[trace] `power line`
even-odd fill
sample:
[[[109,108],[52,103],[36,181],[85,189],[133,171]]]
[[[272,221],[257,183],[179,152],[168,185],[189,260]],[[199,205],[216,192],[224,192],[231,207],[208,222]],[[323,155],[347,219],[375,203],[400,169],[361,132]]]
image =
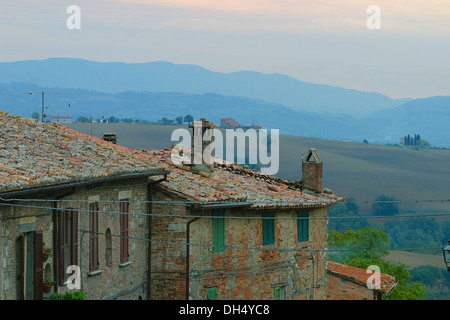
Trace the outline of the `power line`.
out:
[[[247,246],[248,247],[238,246],[225,246],[227,245],[220,246],[207,244],[195,243],[191,243],[179,241],[167,240],[159,240],[142,237],[136,237],[113,234],[108,234],[100,232],[95,232],[88,230],[81,229],[80,232],[91,234],[91,233],[108,236],[112,236],[122,238],[136,240],[140,240],[154,243],[173,244],[187,246],[193,246],[211,248],[221,248],[230,249],[245,250],[268,251],[291,252],[379,252],[402,251],[427,250],[431,250],[442,249],[442,247],[409,248],[383,249],[334,249],[330,248],[324,249],[305,249],[269,248],[261,246],[257,247],[253,247]]]
[[[166,217],[187,218],[200,218],[223,219],[259,219],[282,220],[318,220],[325,219],[323,220],[337,219],[341,220],[354,219],[390,219],[413,218],[427,217],[444,216],[450,216],[450,213],[442,213],[414,214],[406,215],[384,216],[339,216],[331,217],[333,216],[319,217],[284,217],[270,216],[266,217],[262,216],[235,216],[197,215],[185,215],[171,214],[163,213],[165,214],[151,213],[127,212],[105,211],[100,210],[96,211],[74,208],[58,208],[55,210],[88,213],[94,213],[92,212],[107,214],[123,214],[141,216]],[[56,209],[53,207],[32,206],[7,203],[0,203],[0,206],[4,206],[28,208],[47,210],[54,210]]]

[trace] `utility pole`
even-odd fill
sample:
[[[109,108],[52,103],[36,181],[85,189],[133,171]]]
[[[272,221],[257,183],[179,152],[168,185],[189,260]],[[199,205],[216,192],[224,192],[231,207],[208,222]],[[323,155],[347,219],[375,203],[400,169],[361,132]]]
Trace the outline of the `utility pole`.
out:
[[[41,121],[44,122],[44,119],[48,116],[46,115],[45,114],[45,110],[43,109],[54,108],[70,108],[70,103],[68,106],[62,107],[45,107],[44,99],[44,95],[47,94],[70,94],[72,93],[64,92],[47,92],[41,91],[43,92],[29,92],[24,94],[29,94],[30,96],[34,94],[41,94],[42,96],[42,103],[41,107],[42,111],[41,117]]]

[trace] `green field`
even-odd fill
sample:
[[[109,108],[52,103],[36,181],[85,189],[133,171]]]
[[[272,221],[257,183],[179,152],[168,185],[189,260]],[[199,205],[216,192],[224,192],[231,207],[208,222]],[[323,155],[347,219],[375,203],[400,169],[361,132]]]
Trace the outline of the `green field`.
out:
[[[410,268],[414,268],[423,265],[429,265],[440,268],[445,268],[445,264],[442,255],[433,255],[413,252],[399,251],[391,251],[388,256],[383,259],[386,261],[395,264],[401,263],[406,265]]]
[[[294,180],[301,178],[301,157],[312,147],[316,148],[324,165],[323,185],[338,195],[346,197],[352,197],[357,201],[370,201],[381,194],[393,195],[400,200],[435,200],[450,199],[450,150],[438,149],[431,149],[423,151],[418,151],[396,147],[337,141],[323,140],[291,136],[280,136],[280,165],[278,177],[286,177]],[[174,129],[181,126],[140,124],[93,124],[93,136],[102,137],[105,132],[115,132],[118,136],[118,143],[133,149],[160,149],[175,143],[171,139],[171,134]],[[428,203],[400,203],[400,211],[409,212],[432,210],[450,211],[450,202],[438,203],[434,202]],[[90,124],[82,123],[72,123],[70,127],[81,132],[90,134]],[[361,212],[370,211],[370,204],[360,203]]]

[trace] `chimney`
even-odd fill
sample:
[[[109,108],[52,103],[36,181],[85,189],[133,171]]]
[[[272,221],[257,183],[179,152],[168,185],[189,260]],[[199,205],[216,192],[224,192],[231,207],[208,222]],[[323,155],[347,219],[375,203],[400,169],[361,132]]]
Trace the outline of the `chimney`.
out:
[[[322,189],[322,183],[323,163],[320,159],[315,148],[310,148],[305,160],[302,159],[302,181],[304,188],[309,189],[314,191],[318,191]]]
[[[214,157],[214,143],[212,138],[213,134],[213,129],[217,127],[212,123],[203,118],[194,122],[188,127],[193,129],[191,148],[191,171],[199,171],[210,175],[213,171],[214,167],[213,159],[208,156]],[[206,149],[206,156],[205,153],[205,148]]]

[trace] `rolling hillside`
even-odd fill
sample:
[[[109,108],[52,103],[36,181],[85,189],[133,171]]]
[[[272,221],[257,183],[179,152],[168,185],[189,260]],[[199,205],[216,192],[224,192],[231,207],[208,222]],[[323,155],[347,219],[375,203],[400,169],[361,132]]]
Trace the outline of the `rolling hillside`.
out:
[[[392,195],[402,200],[449,199],[448,194],[450,187],[450,167],[447,162],[450,157],[450,150],[435,150],[417,151],[396,147],[371,145],[356,143],[314,139],[291,136],[280,136],[280,167],[277,176],[289,178],[293,180],[301,179],[301,156],[306,154],[308,149],[312,147],[316,148],[324,164],[324,187],[329,188],[339,195],[353,198],[359,201],[370,201],[381,194]],[[170,140],[170,135],[177,126],[172,126],[141,124],[93,124],[93,135],[100,137],[107,132],[115,132],[118,136],[118,143],[134,149],[160,149],[175,143]],[[401,211],[428,209],[450,211],[450,203],[436,203],[411,203],[401,204]],[[69,126],[84,133],[90,133],[90,124],[74,123]],[[365,206],[361,203],[362,211]]]

